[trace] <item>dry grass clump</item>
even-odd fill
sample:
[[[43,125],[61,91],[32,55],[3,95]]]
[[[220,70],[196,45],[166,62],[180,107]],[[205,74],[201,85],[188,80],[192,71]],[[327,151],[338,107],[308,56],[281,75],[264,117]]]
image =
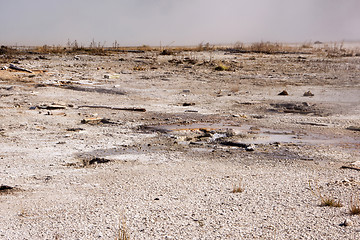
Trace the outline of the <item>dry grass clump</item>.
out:
[[[265,42],[262,42],[258,43],[253,43],[250,47],[250,51],[257,53],[265,53],[269,54],[273,53],[280,52],[284,51],[284,48],[282,44],[278,43]]]
[[[244,187],[242,185],[242,179],[239,180],[241,181],[237,184],[233,186],[233,190],[230,192],[235,193],[240,193],[244,191]]]
[[[229,49],[226,49],[234,52],[249,53],[253,53],[274,54],[295,53],[296,53],[300,51],[299,47],[295,47],[287,45],[281,44],[283,43],[262,42],[258,42],[250,44],[246,44],[239,42],[238,42],[234,44],[233,48]],[[311,46],[309,45],[304,45],[300,48],[311,48]]]
[[[202,41],[195,49],[197,51],[211,51],[215,50],[215,46],[214,45],[210,45],[210,43],[208,42],[204,44]]]
[[[311,185],[311,181],[309,181],[309,186],[310,190],[315,196],[319,198],[320,202],[320,206],[338,207],[342,207],[343,205],[340,200],[337,200],[331,196],[327,195],[323,195],[320,191],[320,188],[316,186],[315,191]]]
[[[6,54],[7,55],[11,55],[17,52],[17,50],[10,47],[4,46],[2,45],[0,48],[0,55]]]
[[[359,198],[353,199],[353,197],[351,197],[349,209],[351,214],[354,215],[359,215],[360,213],[360,202]]]
[[[119,225],[117,235],[115,239],[116,240],[130,240],[130,236],[127,229],[126,223],[124,219],[123,219],[119,221]]]
[[[147,69],[145,67],[139,66],[134,66],[133,69],[135,71],[144,71]]]
[[[341,207],[344,205],[339,201],[341,200],[336,200],[333,198],[327,196],[323,196],[322,198],[321,196],[321,202],[320,206],[324,206],[337,207]]]

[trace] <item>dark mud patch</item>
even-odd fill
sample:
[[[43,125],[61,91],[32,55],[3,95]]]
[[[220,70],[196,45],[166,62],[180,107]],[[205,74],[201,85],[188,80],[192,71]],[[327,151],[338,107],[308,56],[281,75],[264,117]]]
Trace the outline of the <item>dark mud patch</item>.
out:
[[[78,153],[77,156],[79,159],[86,159],[90,157],[88,156],[97,156],[97,158],[101,158],[101,157],[105,158],[110,161],[113,161],[111,156],[118,156],[131,154],[132,155],[138,155],[145,154],[151,152],[167,152],[169,145],[163,140],[162,142],[159,138],[155,140],[150,143],[148,143],[129,145],[121,145],[117,147],[111,148],[103,148],[92,150],[94,151],[84,152]]]
[[[263,146],[267,145],[272,146],[277,146],[280,144],[302,144],[311,145],[322,144],[340,146],[338,147],[345,145],[349,150],[359,145],[359,140],[345,136],[338,136],[322,134],[317,134],[302,132],[298,132],[287,130],[277,130],[244,124],[235,126],[231,125],[216,123],[194,123],[192,124],[180,124],[162,125],[142,126],[143,131],[148,132],[157,132],[180,145],[206,146],[223,145],[231,147],[249,148],[254,145]],[[325,127],[321,124],[316,124],[316,126]]]
[[[301,102],[303,103],[274,103],[269,105],[273,108],[267,109],[272,112],[285,113],[289,113],[307,115],[323,116],[328,115],[324,111],[320,109],[314,104],[312,105],[306,102]]]
[[[5,194],[10,194],[15,192],[19,190],[18,188],[6,185],[0,185],[0,195]]]
[[[157,132],[162,133],[183,143],[189,142],[191,144],[196,145],[196,143],[206,143],[228,145],[243,147],[247,147],[251,144],[268,144],[277,142],[286,143],[297,142],[297,135],[291,131],[277,131],[270,129],[260,128],[248,125],[235,125],[237,126],[217,123],[195,123],[191,124],[181,124],[146,126],[141,127],[144,131]]]
[[[81,168],[90,167],[94,167],[100,164],[103,164],[112,162],[113,161],[105,158],[96,157],[92,157],[90,158],[82,158],[76,163],[69,163],[65,165],[68,166],[69,166]]]

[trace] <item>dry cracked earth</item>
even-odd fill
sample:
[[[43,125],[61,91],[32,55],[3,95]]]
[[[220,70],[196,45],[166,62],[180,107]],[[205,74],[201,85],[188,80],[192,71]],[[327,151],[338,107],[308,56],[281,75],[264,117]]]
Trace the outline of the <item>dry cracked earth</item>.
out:
[[[360,239],[360,216],[351,213],[351,208],[360,207],[360,56],[328,56],[320,52],[269,54],[220,51],[189,51],[162,56],[159,51],[143,51],[114,52],[104,55],[76,54],[46,54],[28,53],[7,58],[4,54],[0,60],[0,107],[0,239]],[[324,206],[327,199],[340,206]]]

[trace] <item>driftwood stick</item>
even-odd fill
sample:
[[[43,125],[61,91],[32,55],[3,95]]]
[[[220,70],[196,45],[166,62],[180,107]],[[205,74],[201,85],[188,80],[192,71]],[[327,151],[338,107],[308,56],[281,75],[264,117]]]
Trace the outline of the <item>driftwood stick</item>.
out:
[[[101,108],[114,110],[131,111],[142,112],[146,112],[146,109],[144,108],[134,108],[136,107],[130,108],[126,108],[114,107],[108,106],[88,105],[82,105],[78,107],[81,108]]]
[[[9,68],[12,69],[20,71],[24,71],[30,73],[32,73],[32,71],[24,68],[19,67],[13,64],[11,64],[10,63]]]

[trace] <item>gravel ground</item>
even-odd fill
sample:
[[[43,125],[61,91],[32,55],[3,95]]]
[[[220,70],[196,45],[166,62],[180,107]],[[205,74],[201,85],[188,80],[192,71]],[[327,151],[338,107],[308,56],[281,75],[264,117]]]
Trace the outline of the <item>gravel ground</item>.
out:
[[[3,56],[0,60],[5,67],[15,59],[20,67],[31,69],[32,73],[8,69],[0,71],[0,205],[0,239],[118,239],[120,234],[125,232],[132,239],[360,239],[360,216],[350,214],[349,208],[360,196],[360,173],[356,164],[360,159],[360,57],[329,57],[319,53],[266,54],[214,52],[181,52],[176,55],[162,56],[158,52],[130,53],[113,53],[106,56],[86,55],[50,55],[40,58],[38,54],[21,55],[8,59]],[[321,206],[321,198],[341,201],[342,207]],[[214,71],[219,64],[230,67],[229,71]],[[302,96],[309,90],[314,96]],[[285,89],[289,95],[278,95]]]

